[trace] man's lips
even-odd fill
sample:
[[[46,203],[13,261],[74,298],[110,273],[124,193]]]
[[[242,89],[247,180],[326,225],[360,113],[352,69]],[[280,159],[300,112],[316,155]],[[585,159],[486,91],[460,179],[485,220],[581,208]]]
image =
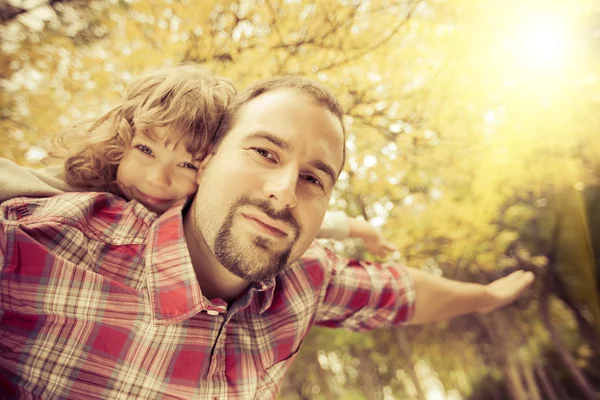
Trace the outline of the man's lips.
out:
[[[267,216],[261,213],[251,212],[243,212],[242,215],[246,218],[257,224],[261,228],[268,233],[274,236],[279,237],[288,236],[290,231],[289,227],[285,224],[278,221],[274,220]]]

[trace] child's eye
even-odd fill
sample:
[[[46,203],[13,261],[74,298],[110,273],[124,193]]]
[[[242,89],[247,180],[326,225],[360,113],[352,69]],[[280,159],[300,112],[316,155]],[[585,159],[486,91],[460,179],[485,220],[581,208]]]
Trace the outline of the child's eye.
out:
[[[312,175],[302,175],[301,177],[307,181],[308,183],[312,185],[323,186],[319,179]]]
[[[153,154],[152,150],[147,146],[142,144],[139,144],[134,147],[136,148],[142,152],[143,153],[152,156]]]
[[[198,170],[198,167],[192,163],[188,162],[184,162],[181,166],[185,168],[196,170]]]
[[[269,151],[265,149],[261,148],[252,148],[255,152],[264,158],[265,158],[272,161],[276,161],[274,155]]]

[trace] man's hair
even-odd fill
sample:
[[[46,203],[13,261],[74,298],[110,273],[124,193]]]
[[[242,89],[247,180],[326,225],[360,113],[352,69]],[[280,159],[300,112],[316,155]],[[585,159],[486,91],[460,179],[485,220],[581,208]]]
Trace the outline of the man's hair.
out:
[[[270,78],[259,81],[240,92],[234,99],[231,104],[223,115],[213,142],[213,147],[216,149],[224,137],[229,133],[236,123],[236,118],[239,111],[245,104],[265,93],[278,89],[294,89],[307,95],[319,104],[325,107],[337,117],[341,123],[343,135],[343,150],[342,169],[345,162],[346,154],[346,133],[343,121],[344,112],[341,106],[333,94],[323,85],[317,81],[302,77],[291,75],[287,76]]]
[[[181,141],[187,151],[196,157],[201,158],[214,138],[220,119],[236,93],[235,86],[227,79],[214,76],[204,69],[193,65],[182,65],[155,70],[135,80],[127,89],[122,103],[100,118],[91,123],[88,128],[77,127],[56,137],[54,141],[55,149],[52,153],[54,157],[64,161],[65,177],[68,184],[77,188],[97,190],[115,190],[116,173],[119,164],[129,148],[134,135],[142,133],[154,139],[151,127],[173,127],[173,135],[165,140],[176,143]]]

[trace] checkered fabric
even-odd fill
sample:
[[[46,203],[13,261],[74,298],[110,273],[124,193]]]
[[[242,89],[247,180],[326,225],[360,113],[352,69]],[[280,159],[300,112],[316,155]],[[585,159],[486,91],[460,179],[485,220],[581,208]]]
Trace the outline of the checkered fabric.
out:
[[[413,315],[415,294],[412,281],[404,268],[343,261],[316,243],[303,257],[271,281],[253,284],[232,304],[204,298],[195,276],[183,234],[182,203],[158,218],[135,201],[128,202],[106,193],[71,193],[45,199],[13,199],[0,205],[0,398],[89,399],[177,399],[274,398],[286,372],[311,326],[318,325],[363,330],[406,321]]]

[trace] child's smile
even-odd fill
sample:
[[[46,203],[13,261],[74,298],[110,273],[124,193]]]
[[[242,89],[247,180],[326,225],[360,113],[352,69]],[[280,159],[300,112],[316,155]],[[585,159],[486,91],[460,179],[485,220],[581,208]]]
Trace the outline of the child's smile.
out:
[[[172,127],[157,127],[148,130],[147,134],[142,131],[133,137],[130,148],[125,155],[120,164],[117,171],[117,184],[123,195],[129,200],[137,200],[150,210],[158,213],[162,213],[171,207],[174,203],[191,195],[197,190],[197,174],[199,163],[185,148],[182,142],[177,139],[182,137],[186,134]]]

